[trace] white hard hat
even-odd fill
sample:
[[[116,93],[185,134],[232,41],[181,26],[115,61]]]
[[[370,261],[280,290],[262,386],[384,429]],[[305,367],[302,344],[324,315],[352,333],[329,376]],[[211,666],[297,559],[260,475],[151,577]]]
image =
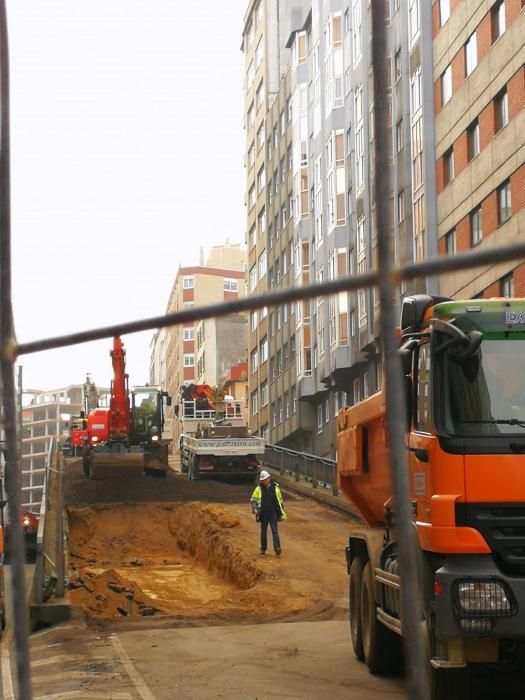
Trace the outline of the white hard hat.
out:
[[[259,481],[263,481],[269,478],[270,478],[270,473],[264,470],[260,472],[259,477]]]

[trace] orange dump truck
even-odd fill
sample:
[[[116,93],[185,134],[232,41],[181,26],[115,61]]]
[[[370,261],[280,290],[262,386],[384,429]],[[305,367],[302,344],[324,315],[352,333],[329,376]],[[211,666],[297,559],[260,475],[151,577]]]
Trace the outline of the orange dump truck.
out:
[[[400,352],[405,382],[405,398],[398,403],[407,409],[406,447],[414,540],[418,553],[419,585],[433,699],[469,698],[472,664],[522,664],[525,652],[525,300],[509,299],[454,301],[420,294],[404,299],[401,322]],[[400,576],[388,448],[385,425],[385,396],[382,391],[340,412],[337,417],[338,486],[359,512],[365,524],[351,534],[346,552],[349,577],[350,631],[354,652],[375,674],[388,673],[401,656]]]

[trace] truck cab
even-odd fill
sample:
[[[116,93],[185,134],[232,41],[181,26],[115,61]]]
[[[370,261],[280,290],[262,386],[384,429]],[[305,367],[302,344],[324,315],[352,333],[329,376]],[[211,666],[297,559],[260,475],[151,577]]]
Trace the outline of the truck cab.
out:
[[[384,671],[395,657],[395,635],[403,635],[400,607],[400,577],[388,445],[385,428],[385,400],[394,401],[407,416],[405,442],[407,450],[409,492],[415,545],[418,551],[419,573],[433,695],[437,699],[468,698],[468,668],[475,663],[505,663],[525,652],[525,301],[520,299],[479,299],[460,301],[418,295],[404,299],[400,332],[400,354],[405,383],[405,396],[387,398],[383,391],[339,413],[337,433],[339,487],[361,514],[366,525],[350,537],[346,556],[350,578],[350,621],[354,651],[376,673]],[[363,600],[373,602],[364,610]]]

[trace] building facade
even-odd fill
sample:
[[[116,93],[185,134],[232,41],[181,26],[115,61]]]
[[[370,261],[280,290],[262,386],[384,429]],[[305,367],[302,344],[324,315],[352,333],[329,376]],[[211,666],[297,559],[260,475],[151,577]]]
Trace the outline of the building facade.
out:
[[[52,441],[63,443],[69,435],[69,422],[72,416],[78,416],[84,407],[84,385],[71,385],[63,388],[46,391],[33,391],[23,392],[26,398],[30,397],[29,403],[22,408],[21,444],[22,448],[21,469],[21,509],[35,513],[39,513],[45,479],[46,462]]]
[[[439,251],[443,255],[512,243],[525,235],[525,41],[525,3],[521,0],[504,0],[461,3],[439,0],[432,5],[432,26],[434,38],[434,93]],[[475,271],[464,271],[442,276],[441,292],[459,298],[506,296],[523,296],[525,292],[525,265],[510,262],[486,266]]]
[[[178,404],[181,386],[192,383],[208,384],[220,388],[228,377],[231,369],[247,359],[248,314],[233,314],[226,317],[202,320],[168,328],[163,335],[159,332],[153,342],[155,351],[161,352],[157,345],[162,342],[162,353],[165,358],[165,376],[160,373],[154,377],[172,398],[172,408],[168,415],[172,423],[172,435],[176,438],[178,434],[174,408]],[[244,297],[246,293],[246,250],[239,245],[225,245],[212,248],[205,265],[201,255],[201,265],[179,268],[173,286],[167,308],[168,313],[199,306],[205,306]],[[152,367],[160,367],[162,362],[152,359]]]
[[[245,77],[246,196],[249,294],[307,284],[370,271],[376,265],[378,236],[388,236],[398,265],[473,248],[510,242],[523,233],[524,179],[524,41],[524,0],[482,0],[466,3],[456,1],[383,0],[387,45],[388,165],[391,185],[388,230],[377,232],[374,199],[374,106],[370,3],[366,0],[343,0],[273,3],[264,0],[249,2],[243,34]],[[381,387],[382,375],[378,294],[372,289],[251,313],[249,342],[249,386],[252,429],[271,442],[329,457],[335,457],[335,418],[340,406],[363,399]],[[525,289],[525,265],[505,264],[400,284],[395,301],[416,291],[463,297],[522,294]],[[269,54],[269,46],[278,47],[279,58]]]

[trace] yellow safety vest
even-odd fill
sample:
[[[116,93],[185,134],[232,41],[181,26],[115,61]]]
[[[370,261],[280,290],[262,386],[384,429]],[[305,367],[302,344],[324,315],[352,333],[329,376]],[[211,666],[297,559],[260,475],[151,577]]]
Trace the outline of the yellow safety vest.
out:
[[[282,494],[279,484],[277,482],[273,482],[275,486],[275,493],[281,512],[281,520],[287,520],[287,515],[285,511],[284,506]],[[256,504],[257,509],[260,509],[262,501],[262,489],[261,485],[258,485],[253,492],[250,501]]]

